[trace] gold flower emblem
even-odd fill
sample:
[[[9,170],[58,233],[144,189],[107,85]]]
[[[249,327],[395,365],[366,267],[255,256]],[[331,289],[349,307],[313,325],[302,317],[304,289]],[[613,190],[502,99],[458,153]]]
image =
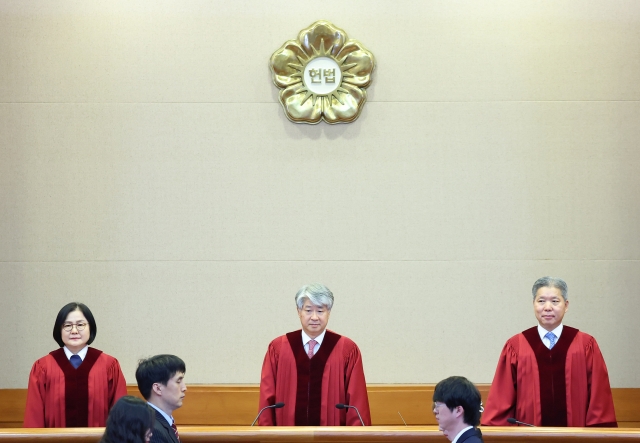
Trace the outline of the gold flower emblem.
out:
[[[288,118],[293,122],[315,124],[323,120],[330,124],[351,122],[358,118],[366,100],[366,88],[371,82],[371,77],[375,63],[373,55],[358,41],[348,39],[346,32],[326,21],[318,21],[299,33],[298,39],[288,41],[270,57],[270,67],[274,84],[280,89],[280,101]]]

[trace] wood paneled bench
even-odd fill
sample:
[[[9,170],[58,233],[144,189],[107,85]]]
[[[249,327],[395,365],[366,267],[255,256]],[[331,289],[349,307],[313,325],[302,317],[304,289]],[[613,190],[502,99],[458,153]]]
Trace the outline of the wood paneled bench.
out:
[[[212,426],[238,426],[251,424],[257,413],[258,395],[259,389],[257,385],[189,385],[183,407],[177,410],[174,415],[179,425]],[[372,423],[376,426],[390,426],[403,424],[398,411],[409,425],[436,425],[431,408],[434,385],[367,385],[372,415]],[[640,427],[640,388],[619,388],[613,390],[614,400],[619,427]],[[22,426],[26,396],[26,389],[0,389],[0,428],[14,428]],[[489,384],[478,385],[483,399],[487,398]],[[136,386],[130,384],[127,389],[131,395],[140,396]]]
[[[338,427],[280,427],[266,428],[242,426],[244,427],[180,427],[181,443],[233,442],[254,443],[276,442],[303,443],[360,443],[364,442],[385,443],[444,443],[448,441],[435,426],[419,427],[378,426],[365,428],[357,427],[342,428]],[[587,441],[620,443],[629,442],[640,442],[640,429],[572,428],[538,428],[496,427],[483,429],[484,441],[490,443],[516,442],[521,443],[574,443]],[[102,435],[103,428],[79,429],[0,429],[0,443],[97,443]]]

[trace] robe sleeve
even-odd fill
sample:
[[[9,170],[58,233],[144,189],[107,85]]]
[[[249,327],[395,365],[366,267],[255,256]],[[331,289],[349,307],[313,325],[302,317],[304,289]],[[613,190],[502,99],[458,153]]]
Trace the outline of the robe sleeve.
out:
[[[45,385],[44,381],[45,377],[45,371],[39,360],[33,364],[29,377],[24,422],[24,428],[45,428]]]
[[[592,337],[586,348],[587,378],[588,394],[588,404],[585,423],[587,427],[617,427],[614,405],[606,365],[603,357],[596,340]]]
[[[354,342],[353,346],[345,357],[345,386],[346,394],[345,399],[347,404],[355,406],[358,410],[366,427],[371,425],[371,420],[366,383],[364,374],[362,358],[359,349]],[[349,409],[347,412],[347,426],[362,426],[357,414]]]
[[[269,346],[264,359],[261,376],[259,403],[259,411],[265,407],[275,403],[276,395],[276,380],[278,355],[272,341]],[[258,426],[275,426],[275,412],[272,408],[271,410],[265,410],[260,416],[258,422]]]
[[[487,426],[509,426],[507,419],[515,416],[516,404],[517,374],[518,359],[517,352],[510,340],[505,344],[501,353],[482,417],[481,424]]]
[[[120,366],[118,360],[114,358],[112,363],[109,367],[108,372],[108,391],[109,398],[108,409],[110,410],[119,398],[127,395],[127,391],[126,382]]]

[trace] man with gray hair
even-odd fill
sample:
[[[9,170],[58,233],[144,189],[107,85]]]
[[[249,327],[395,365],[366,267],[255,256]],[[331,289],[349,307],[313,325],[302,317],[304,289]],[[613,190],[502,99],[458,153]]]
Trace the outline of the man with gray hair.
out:
[[[259,417],[259,426],[318,426],[371,425],[371,420],[361,354],[356,344],[348,338],[326,329],[334,300],[332,292],[322,284],[310,284],[302,287],[295,296],[296,307],[303,328],[274,339],[269,345],[264,361],[261,375],[259,409],[283,403],[284,406],[266,409]]]
[[[535,282],[532,289],[534,313],[538,321],[538,326],[526,330],[510,338],[502,350],[482,418],[482,424],[486,426],[506,426],[518,421],[538,426],[571,427],[617,427],[613,402],[606,364],[596,341],[592,336],[561,323],[569,305],[567,284],[560,278],[544,277]]]

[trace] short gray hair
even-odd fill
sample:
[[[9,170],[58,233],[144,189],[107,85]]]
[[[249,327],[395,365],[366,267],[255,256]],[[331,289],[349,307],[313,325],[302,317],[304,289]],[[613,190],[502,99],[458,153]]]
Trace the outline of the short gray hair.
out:
[[[325,286],[316,282],[315,284],[303,285],[298,291],[295,297],[297,308],[301,310],[306,300],[308,300],[316,306],[324,306],[327,310],[331,311],[334,301],[334,297],[332,292]]]
[[[540,288],[547,287],[552,287],[560,290],[562,296],[565,301],[568,300],[568,288],[566,282],[560,278],[547,276],[539,279],[535,282],[532,288],[533,299],[535,299],[537,292]]]

